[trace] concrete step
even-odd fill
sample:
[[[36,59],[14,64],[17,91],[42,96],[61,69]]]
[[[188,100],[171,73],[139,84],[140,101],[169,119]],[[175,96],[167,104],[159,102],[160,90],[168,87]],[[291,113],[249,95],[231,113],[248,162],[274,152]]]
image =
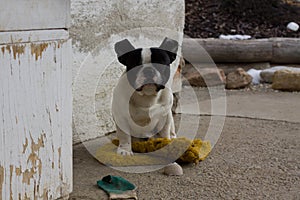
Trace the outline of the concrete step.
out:
[[[180,94],[179,104],[176,110],[177,113],[199,115],[214,115],[227,116],[251,118],[283,121],[300,123],[300,93],[294,92],[270,92],[248,91],[225,91],[221,88],[212,90],[205,88],[199,88],[185,87]],[[217,92],[219,92],[219,96],[215,97]],[[212,94],[213,98],[210,98],[210,93]]]

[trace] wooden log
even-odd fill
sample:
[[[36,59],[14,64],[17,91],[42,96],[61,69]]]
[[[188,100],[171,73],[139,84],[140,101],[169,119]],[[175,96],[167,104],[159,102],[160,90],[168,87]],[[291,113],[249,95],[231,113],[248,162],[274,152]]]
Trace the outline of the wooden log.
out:
[[[183,42],[183,55],[185,59],[189,62],[194,63],[206,63],[211,61],[203,51],[204,48],[210,56],[214,62],[219,63],[233,63],[237,62],[242,63],[260,62],[293,63],[300,63],[300,40],[291,38],[272,38],[268,39],[246,40],[233,40],[211,39],[213,38],[205,39],[190,39],[185,38]]]
[[[185,59],[186,57],[189,62],[194,63],[204,62],[208,60],[207,58],[203,59],[203,55],[201,48],[202,46],[215,62],[261,62],[272,59],[272,41],[266,39],[262,39],[258,41],[256,40],[252,40],[236,41],[232,40],[210,39],[184,39],[183,46],[183,54]]]
[[[276,63],[300,63],[300,39],[298,38],[274,38],[272,39],[273,45],[273,56],[271,62]]]

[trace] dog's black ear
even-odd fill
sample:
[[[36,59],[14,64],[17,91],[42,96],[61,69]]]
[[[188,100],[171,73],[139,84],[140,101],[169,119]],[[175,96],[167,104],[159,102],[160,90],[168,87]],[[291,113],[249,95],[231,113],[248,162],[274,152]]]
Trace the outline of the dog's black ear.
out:
[[[124,39],[124,40],[117,42],[114,47],[115,51],[117,54],[119,62],[125,65],[126,65],[125,60],[126,62],[126,54],[136,49],[135,48],[127,39]]]
[[[169,56],[170,60],[170,64],[171,63],[176,59],[178,48],[179,45],[177,41],[166,37],[163,41],[162,43],[159,47],[159,49],[165,50]]]

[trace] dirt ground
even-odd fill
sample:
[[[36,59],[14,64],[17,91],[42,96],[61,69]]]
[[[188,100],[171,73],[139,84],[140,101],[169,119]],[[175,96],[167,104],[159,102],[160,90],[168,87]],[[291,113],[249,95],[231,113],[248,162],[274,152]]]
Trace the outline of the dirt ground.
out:
[[[188,36],[194,38],[207,38],[211,37],[218,38],[220,34],[236,34],[249,35],[255,38],[284,37],[300,37],[300,31],[294,32],[288,31],[286,27],[289,22],[293,21],[300,24],[300,2],[297,3],[293,0],[283,0],[277,5],[272,6],[271,3],[277,0],[268,1],[270,0],[251,0],[243,0],[241,5],[234,3],[240,1],[236,0],[227,1],[223,0],[185,0],[186,17],[185,22],[185,28],[184,33]],[[223,2],[229,2],[230,6],[224,6]],[[256,2],[258,3],[252,5],[256,8],[251,8],[251,4],[251,3]]]
[[[300,93],[285,93],[272,91],[266,92],[228,91],[228,112],[230,116],[226,117],[221,136],[208,158],[197,165],[183,165],[184,176],[169,176],[163,175],[161,170],[142,174],[133,174],[117,171],[102,165],[88,153],[83,145],[74,146],[74,190],[70,197],[71,200],[77,200],[81,199],[90,200],[108,199],[107,195],[96,186],[96,181],[109,174],[124,177],[138,186],[138,199],[264,199],[300,199],[300,120],[294,117],[300,115],[298,99],[300,98]],[[189,121],[200,117],[199,124],[198,137],[202,137],[208,126],[211,117],[185,113],[175,115],[175,122],[179,124],[179,119]],[[242,106],[258,101],[257,112],[252,116],[248,116],[249,110],[256,111],[250,107]],[[234,105],[240,106],[238,112],[246,114],[232,114]],[[288,115],[281,115],[280,112],[294,112],[292,118]],[[268,114],[273,115],[274,119],[264,119]],[[248,98],[243,98],[243,102],[235,101],[246,95]],[[202,96],[200,89],[197,96]],[[286,102],[279,106],[278,102]],[[267,108],[264,104],[271,105]],[[259,97],[267,97],[260,100]],[[263,101],[268,98],[268,102]]]

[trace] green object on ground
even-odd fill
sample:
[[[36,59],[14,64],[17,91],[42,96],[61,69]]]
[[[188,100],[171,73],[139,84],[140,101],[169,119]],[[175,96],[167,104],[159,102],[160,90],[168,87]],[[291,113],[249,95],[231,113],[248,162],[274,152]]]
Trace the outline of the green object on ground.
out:
[[[108,176],[103,177],[102,180],[97,181],[97,185],[102,189],[109,194],[110,199],[129,199],[129,198],[133,199],[137,199],[136,191],[136,186],[125,179],[121,177],[117,176],[108,175]]]

